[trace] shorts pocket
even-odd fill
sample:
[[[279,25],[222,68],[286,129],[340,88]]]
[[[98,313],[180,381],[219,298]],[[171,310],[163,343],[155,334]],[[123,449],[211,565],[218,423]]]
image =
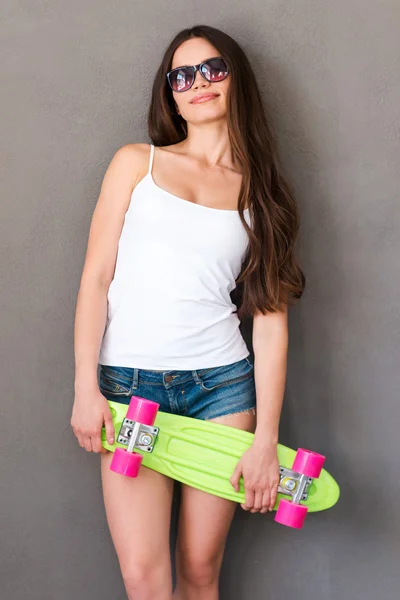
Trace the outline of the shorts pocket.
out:
[[[200,382],[200,387],[205,391],[212,391],[218,388],[236,384],[253,376],[254,370],[252,363],[246,358],[245,358],[237,362],[227,365],[206,369],[198,370],[197,372]]]
[[[131,394],[132,380],[126,372],[126,370],[118,367],[110,367],[105,365],[101,365],[100,368],[99,385],[100,391],[107,395],[118,396],[127,396]]]

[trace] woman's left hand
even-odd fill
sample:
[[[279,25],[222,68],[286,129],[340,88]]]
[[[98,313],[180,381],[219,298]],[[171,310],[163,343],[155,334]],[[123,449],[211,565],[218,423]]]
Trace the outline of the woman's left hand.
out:
[[[243,475],[245,495],[245,503],[240,505],[243,509],[252,512],[266,513],[268,510],[272,511],[275,505],[280,478],[279,463],[277,453],[277,444],[272,444],[266,447],[260,447],[255,442],[242,456],[235,469],[230,481],[236,491],[239,492],[239,480]]]

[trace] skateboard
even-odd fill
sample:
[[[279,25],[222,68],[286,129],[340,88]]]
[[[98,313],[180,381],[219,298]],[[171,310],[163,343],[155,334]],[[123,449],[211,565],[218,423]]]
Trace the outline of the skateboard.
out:
[[[109,400],[115,432],[114,445],[107,443],[104,425],[102,431],[102,447],[115,453],[109,468],[115,472],[130,477],[136,477],[142,465],[202,491],[243,504],[245,500],[243,481],[241,477],[239,493],[235,491],[230,480],[236,465],[243,454],[252,444],[254,434],[218,423],[161,412],[158,403],[133,395],[129,405]],[[280,467],[280,481],[275,507],[275,522],[298,529],[302,528],[307,512],[323,511],[335,505],[339,498],[340,492],[338,484],[323,467],[325,456],[302,448],[295,451],[278,443],[278,456]]]

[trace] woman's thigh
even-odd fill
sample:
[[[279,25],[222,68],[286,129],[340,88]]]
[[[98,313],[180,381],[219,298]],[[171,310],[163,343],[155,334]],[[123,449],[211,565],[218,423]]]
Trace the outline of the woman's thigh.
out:
[[[141,468],[138,477],[134,479],[120,475],[110,470],[110,464],[114,453],[109,452],[101,455],[101,474],[105,509],[110,532],[119,561],[122,574],[125,579],[141,581],[147,577],[154,577],[155,564],[157,567],[157,577],[161,578],[166,585],[172,585],[171,574],[169,541],[171,508],[173,488],[173,482],[167,477],[146,468]]]
[[[113,453],[109,452],[101,455],[101,472],[105,510],[110,531],[125,582],[131,584],[133,588],[139,588],[146,580],[145,586],[155,589],[159,587],[172,589],[169,540],[171,507],[173,490],[173,483],[170,478],[149,469],[141,468],[136,478],[125,477],[110,470]],[[109,400],[129,405],[133,390],[133,368],[101,366],[99,384],[102,394]],[[155,386],[154,391],[161,391],[160,386]]]
[[[218,576],[222,561],[227,535],[238,503],[217,497],[182,484],[181,504],[177,544],[177,558],[178,580],[180,575],[183,580],[198,580],[199,585],[206,582],[201,580]],[[213,421],[248,431],[254,432],[256,419],[254,413],[250,411],[212,419]]]

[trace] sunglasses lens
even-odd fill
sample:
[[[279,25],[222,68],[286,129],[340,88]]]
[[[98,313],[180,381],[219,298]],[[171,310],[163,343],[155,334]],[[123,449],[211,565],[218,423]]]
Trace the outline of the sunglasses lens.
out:
[[[224,80],[228,75],[228,68],[226,64],[222,58],[214,58],[205,62],[202,68],[202,72],[208,81],[213,82],[218,82]]]
[[[229,72],[228,68],[225,62],[222,58],[218,57],[207,60],[204,62],[201,68],[201,72],[204,78],[211,82],[216,82],[223,81],[228,76]],[[168,73],[168,80],[173,91],[178,92],[182,92],[188,90],[192,85],[194,81],[194,69],[190,67],[180,67]]]
[[[169,78],[170,84],[173,90],[177,92],[181,92],[189,89],[193,82],[193,70],[189,68],[182,67],[170,73]]]

